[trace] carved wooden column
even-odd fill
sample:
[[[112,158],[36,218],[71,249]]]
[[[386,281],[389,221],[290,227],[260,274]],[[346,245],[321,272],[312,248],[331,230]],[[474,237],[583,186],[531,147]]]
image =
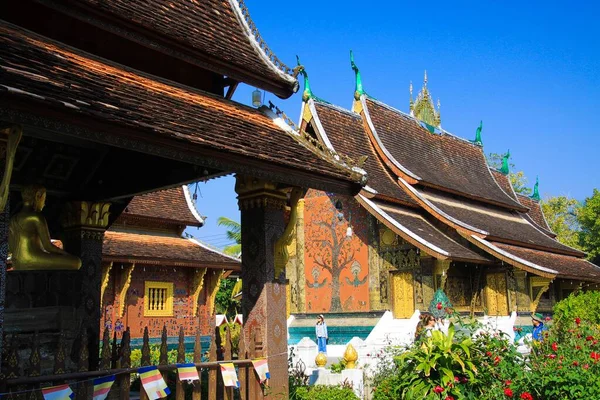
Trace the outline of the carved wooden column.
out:
[[[97,370],[99,359],[99,346],[101,311],[102,261],[102,248],[104,233],[108,225],[110,203],[96,203],[80,201],[66,203],[62,223],[64,230],[64,236],[63,241],[66,251],[81,258],[82,266],[78,273],[78,280],[80,280],[79,304],[77,304],[77,313],[78,319],[87,333],[89,354],[89,370]]]
[[[242,308],[244,320],[244,337],[249,341],[251,333],[258,334],[257,341],[263,342],[263,355],[268,357],[271,378],[269,384],[273,391],[273,397],[288,398],[286,302],[286,283],[282,280],[283,274],[275,277],[275,244],[284,231],[284,210],[287,200],[286,195],[277,190],[274,183],[238,175],[236,185],[241,216],[242,250],[242,279],[243,285]],[[258,392],[258,399],[263,397]]]

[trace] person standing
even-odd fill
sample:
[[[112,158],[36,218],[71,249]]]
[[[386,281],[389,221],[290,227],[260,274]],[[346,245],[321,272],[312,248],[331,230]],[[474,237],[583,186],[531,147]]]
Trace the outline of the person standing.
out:
[[[544,337],[543,336],[543,331],[547,331],[547,327],[544,324],[544,319],[542,315],[538,313],[534,313],[531,317],[532,319],[532,323],[534,328],[533,330],[532,337],[534,341],[543,341]]]
[[[317,338],[318,352],[327,353],[326,344],[327,344],[328,334],[327,326],[324,320],[324,317],[321,313],[318,317],[315,328]]]

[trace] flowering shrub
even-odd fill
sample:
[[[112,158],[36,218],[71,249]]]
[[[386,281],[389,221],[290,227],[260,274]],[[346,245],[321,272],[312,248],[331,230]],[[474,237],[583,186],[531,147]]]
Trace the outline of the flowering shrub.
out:
[[[559,335],[562,336],[569,333],[569,329],[573,329],[582,324],[596,326],[600,325],[600,292],[596,291],[590,291],[588,292],[581,292],[571,295],[567,298],[557,303],[554,307],[554,324]]]

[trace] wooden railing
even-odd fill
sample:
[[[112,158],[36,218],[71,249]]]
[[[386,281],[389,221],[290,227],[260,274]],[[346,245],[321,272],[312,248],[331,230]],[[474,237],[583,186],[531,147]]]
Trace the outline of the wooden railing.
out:
[[[38,340],[34,339],[25,376],[20,376],[22,365],[14,336],[7,344],[3,366],[5,370],[0,383],[0,393],[7,393],[2,399],[28,400],[33,399],[43,400],[41,388],[68,383],[75,394],[75,399],[92,400],[93,379],[104,376],[115,375],[116,379],[107,399],[130,399],[132,378],[137,378],[137,368],[132,368],[131,361],[130,332],[128,328],[123,334],[119,343],[115,332],[111,345],[108,330],[104,334],[99,369],[94,371],[88,371],[88,359],[87,338],[82,337],[76,372],[67,372],[65,365],[66,357],[64,338],[60,338],[54,356],[54,372],[50,375],[41,375],[41,359]],[[230,331],[226,326],[224,344],[217,328],[211,337],[211,345],[205,357],[209,361],[202,361],[201,336],[198,332],[195,337],[193,361],[199,372],[200,380],[190,384],[180,381],[176,375],[176,364],[169,364],[166,327],[163,327],[160,345],[158,367],[169,386],[176,400],[190,399],[195,400],[205,399],[212,400],[223,399],[234,400],[234,390],[239,390],[239,399],[263,399],[263,388],[254,372],[251,359],[262,356],[262,345],[253,335],[249,343],[245,343],[241,334],[237,354],[234,355]],[[220,367],[220,362],[231,362],[237,367],[240,389],[223,386]],[[140,366],[151,366],[151,352],[147,327],[144,333]],[[184,331],[181,327],[179,334],[177,353],[177,363],[186,363],[185,354]],[[149,399],[140,385],[139,394],[141,400]]]

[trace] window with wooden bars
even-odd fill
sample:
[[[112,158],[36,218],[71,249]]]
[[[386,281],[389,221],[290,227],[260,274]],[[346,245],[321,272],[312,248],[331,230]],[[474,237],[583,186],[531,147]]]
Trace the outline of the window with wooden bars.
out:
[[[173,283],[165,282],[146,281],[145,284],[144,311],[144,316],[173,316]]]

